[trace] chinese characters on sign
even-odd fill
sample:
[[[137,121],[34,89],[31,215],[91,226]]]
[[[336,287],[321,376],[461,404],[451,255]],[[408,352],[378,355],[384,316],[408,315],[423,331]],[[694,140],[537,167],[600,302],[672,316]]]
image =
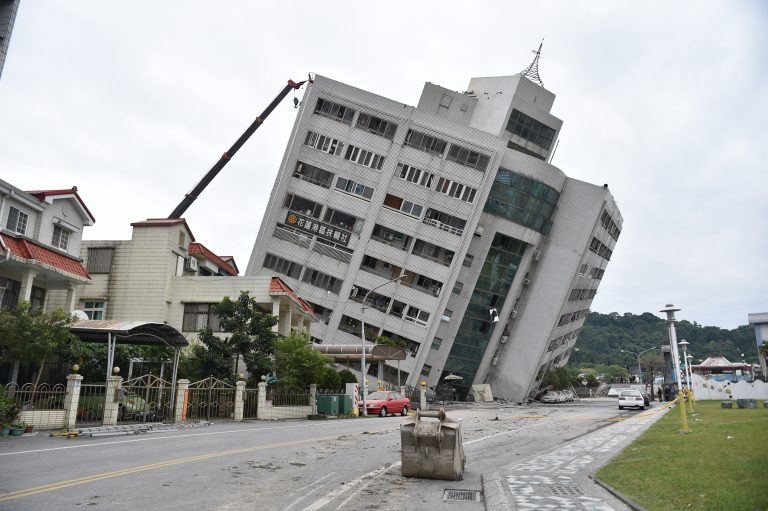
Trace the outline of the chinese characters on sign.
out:
[[[350,233],[349,232],[315,220],[294,212],[289,212],[286,218],[286,224],[297,228],[304,231],[324,238],[344,246],[348,245]]]

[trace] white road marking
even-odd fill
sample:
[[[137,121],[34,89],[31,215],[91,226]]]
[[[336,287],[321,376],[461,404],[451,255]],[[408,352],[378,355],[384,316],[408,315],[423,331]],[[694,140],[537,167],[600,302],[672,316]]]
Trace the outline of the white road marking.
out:
[[[287,511],[307,497],[318,490],[323,488],[323,485],[319,484],[321,481],[335,474],[337,472],[331,472],[309,484],[307,488],[301,488],[296,491],[291,493],[289,497],[294,495],[299,491],[303,491],[303,495],[297,499],[293,501],[282,510]],[[315,488],[309,491],[305,490],[313,486],[317,486]]]

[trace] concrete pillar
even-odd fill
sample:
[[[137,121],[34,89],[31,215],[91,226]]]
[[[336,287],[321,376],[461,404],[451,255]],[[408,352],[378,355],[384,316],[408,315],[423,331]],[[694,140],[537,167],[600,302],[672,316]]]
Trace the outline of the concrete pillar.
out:
[[[420,410],[425,411],[427,410],[426,389],[426,386],[422,385],[420,388]]]
[[[174,409],[174,423],[180,423],[186,421],[186,407],[188,396],[188,388],[190,383],[188,379],[180,379],[177,381],[176,398]]]
[[[68,429],[75,427],[76,423],[79,398],[83,376],[78,374],[70,374],[66,376],[67,381],[66,394],[64,404],[65,417],[64,422],[64,427]]]
[[[279,333],[280,321],[280,300],[278,296],[277,298],[273,298],[272,303],[272,314],[278,318],[278,322],[272,327],[273,332]]]
[[[310,404],[312,408],[310,413],[313,415],[317,415],[317,403],[316,399],[317,391],[317,384],[310,384],[309,390],[310,394]]]
[[[20,300],[27,301],[31,301],[31,295],[34,278],[37,276],[36,272],[32,271],[28,271],[23,274],[21,282],[20,295]]]
[[[267,416],[266,411],[266,382],[258,382],[257,405],[257,419],[260,420],[264,419]]]
[[[76,300],[77,296],[76,287],[70,283],[67,288],[66,299],[64,306],[64,310],[67,312],[71,312],[76,309]],[[46,298],[47,300],[47,293]]]
[[[109,376],[107,379],[105,391],[105,400],[102,424],[105,426],[115,426],[117,423],[119,408],[122,377],[118,376]]]
[[[244,403],[244,398],[246,382],[244,381],[237,381],[236,384],[235,394],[234,409],[234,421],[240,422],[243,421]]]

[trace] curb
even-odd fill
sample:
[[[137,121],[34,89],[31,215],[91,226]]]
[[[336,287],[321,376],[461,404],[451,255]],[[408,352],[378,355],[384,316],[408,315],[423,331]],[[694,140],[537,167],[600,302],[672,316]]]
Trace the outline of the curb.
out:
[[[483,494],[485,503],[485,509],[492,511],[512,511],[512,506],[505,489],[505,484],[501,475],[497,472],[481,474]]]
[[[606,483],[594,475],[589,475],[589,478],[593,480],[597,484],[602,487],[633,510],[634,511],[647,511],[646,509],[638,504],[628,497],[619,492],[611,486]]]

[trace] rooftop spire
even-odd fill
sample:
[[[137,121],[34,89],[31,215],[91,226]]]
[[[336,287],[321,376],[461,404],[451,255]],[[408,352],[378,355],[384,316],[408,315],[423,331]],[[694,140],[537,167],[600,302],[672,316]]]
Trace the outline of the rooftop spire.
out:
[[[525,69],[516,75],[525,77],[543,87],[545,86],[539,75],[538,66],[541,51],[543,43],[543,38],[538,49],[531,52],[535,54],[533,62]]]

